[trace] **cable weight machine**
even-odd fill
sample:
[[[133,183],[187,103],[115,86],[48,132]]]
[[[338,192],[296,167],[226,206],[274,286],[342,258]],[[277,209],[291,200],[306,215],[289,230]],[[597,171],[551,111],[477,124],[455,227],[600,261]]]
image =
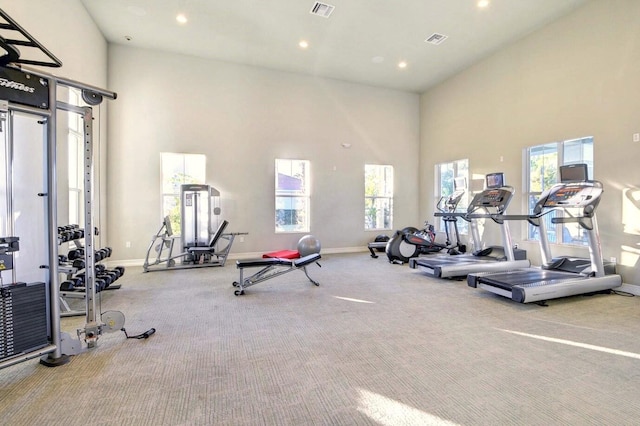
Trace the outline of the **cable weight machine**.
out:
[[[86,287],[86,325],[77,331],[77,338],[61,331],[60,321],[58,253],[57,182],[56,145],[58,111],[64,111],[82,116],[83,132],[83,167],[84,229],[93,229],[93,106],[99,105],[104,99],[116,99],[116,93],[26,67],[32,65],[57,68],[63,64],[0,8],[0,114],[0,142],[4,148],[4,181],[0,181],[3,191],[0,210],[0,241],[5,241],[9,247],[3,253],[2,265],[12,264],[12,269],[4,268],[1,276],[11,283],[0,282],[4,305],[0,315],[0,336],[12,336],[12,343],[29,336],[19,325],[27,322],[44,320],[47,339],[22,347],[10,346],[6,338],[0,344],[0,348],[12,350],[0,352],[0,369],[40,356],[40,363],[47,366],[57,366],[69,362],[69,356],[76,355],[96,346],[99,336],[104,332],[124,330],[124,315],[116,311],[105,312],[101,316],[96,308],[96,277],[93,232],[84,234]],[[14,147],[25,138],[20,133],[26,126],[31,133],[40,126],[41,153],[34,153],[42,156],[44,169],[41,182],[25,190],[20,179],[14,179]],[[16,233],[24,232],[27,226],[15,226],[28,213],[38,217],[28,225],[34,229],[29,238],[22,238],[25,257],[15,257],[19,237]],[[58,100],[58,91],[60,87],[81,90],[83,101],[89,106],[77,106]],[[31,298],[30,303],[17,303],[23,288],[35,288],[39,286],[44,289],[44,297]],[[15,198],[28,199],[29,207],[16,211],[14,204]],[[35,58],[46,56],[45,60],[23,58],[18,46],[30,52],[36,51]],[[35,276],[42,277],[44,282],[21,283],[22,278]],[[34,245],[38,247],[41,258],[25,249]],[[45,211],[36,214],[34,206],[42,206]]]

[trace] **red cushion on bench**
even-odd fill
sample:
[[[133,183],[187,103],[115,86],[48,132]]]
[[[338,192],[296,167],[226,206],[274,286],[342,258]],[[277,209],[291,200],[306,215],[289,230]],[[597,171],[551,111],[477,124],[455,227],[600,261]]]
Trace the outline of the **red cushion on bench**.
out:
[[[296,259],[300,257],[300,255],[298,251],[290,250],[279,250],[281,251],[276,251],[268,253],[263,254],[262,258],[279,258],[292,259]]]

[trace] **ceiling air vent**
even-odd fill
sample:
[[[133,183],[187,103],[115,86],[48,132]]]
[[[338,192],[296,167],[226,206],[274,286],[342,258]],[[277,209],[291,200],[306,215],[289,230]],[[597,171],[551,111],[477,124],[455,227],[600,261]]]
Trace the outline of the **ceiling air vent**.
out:
[[[327,18],[329,17],[335,8],[336,7],[325,3],[317,2],[316,1],[310,12],[312,14]]]
[[[436,33],[434,33],[426,39],[425,40],[426,43],[435,44],[433,45],[438,45],[445,41],[448,37],[448,36],[442,34]]]

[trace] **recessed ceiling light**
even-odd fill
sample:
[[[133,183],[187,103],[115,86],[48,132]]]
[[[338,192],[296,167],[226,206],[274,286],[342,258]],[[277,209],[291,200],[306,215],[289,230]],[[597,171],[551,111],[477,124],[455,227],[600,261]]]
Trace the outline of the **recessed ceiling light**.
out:
[[[181,13],[176,16],[176,21],[180,24],[186,24],[188,21],[187,16]]]
[[[480,8],[484,8],[488,7],[488,6],[490,2],[489,0],[479,0],[477,4],[478,7]]]
[[[406,68],[408,64],[407,63],[406,61],[400,61],[398,64],[398,68],[402,69]]]
[[[305,40],[301,40],[298,44],[300,48],[305,49],[307,49],[309,46],[308,42]]]

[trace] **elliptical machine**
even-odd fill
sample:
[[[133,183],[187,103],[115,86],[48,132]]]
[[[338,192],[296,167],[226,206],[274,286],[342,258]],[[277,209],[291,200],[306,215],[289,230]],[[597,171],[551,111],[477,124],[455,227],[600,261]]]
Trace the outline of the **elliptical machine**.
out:
[[[443,217],[446,239],[444,244],[437,243],[435,230],[433,225],[426,221],[423,229],[419,230],[413,227],[407,227],[396,232],[386,245],[385,251],[390,262],[400,264],[408,262],[410,258],[425,254],[437,253],[445,249],[450,256],[466,252],[466,246],[461,243],[457,223],[457,216],[453,215],[466,190],[466,178],[456,178],[454,182],[455,189],[452,195],[440,197],[436,207],[439,212],[438,216]],[[452,244],[450,226],[452,226],[456,242]]]

